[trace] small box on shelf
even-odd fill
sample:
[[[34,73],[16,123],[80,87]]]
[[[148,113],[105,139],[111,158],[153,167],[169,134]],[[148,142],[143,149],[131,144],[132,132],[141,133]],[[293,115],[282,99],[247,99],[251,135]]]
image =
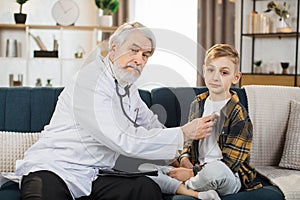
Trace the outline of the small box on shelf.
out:
[[[58,51],[49,51],[39,50],[35,50],[34,53],[34,57],[49,57],[58,58]]]

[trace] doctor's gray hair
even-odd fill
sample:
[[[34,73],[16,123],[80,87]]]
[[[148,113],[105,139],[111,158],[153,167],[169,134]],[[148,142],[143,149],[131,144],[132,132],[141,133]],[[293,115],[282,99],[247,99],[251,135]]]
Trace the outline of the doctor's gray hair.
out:
[[[109,41],[109,49],[111,50],[113,42],[114,44],[115,42],[118,46],[122,44],[126,39],[130,33],[131,31],[136,30],[138,31],[147,38],[151,41],[152,45],[151,51],[151,55],[152,55],[155,49],[156,45],[156,40],[154,35],[151,30],[142,24],[138,22],[134,22],[130,23],[124,23],[123,25],[119,26],[117,30],[110,36]]]

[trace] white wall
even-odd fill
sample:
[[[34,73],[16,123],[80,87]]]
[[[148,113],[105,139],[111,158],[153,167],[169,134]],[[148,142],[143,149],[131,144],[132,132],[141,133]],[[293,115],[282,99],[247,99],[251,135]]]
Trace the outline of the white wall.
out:
[[[132,0],[130,6],[131,10],[129,20],[132,21],[138,21],[151,28],[152,28],[157,39],[157,48],[153,56],[149,60],[143,74],[137,83],[141,88],[146,89],[162,86],[182,86],[196,86],[197,58],[197,0],[188,0],[188,3],[178,0]]]
[[[183,3],[182,0],[130,0],[130,14],[129,21],[139,21],[149,27],[153,28],[157,38],[157,49],[153,57],[149,60],[148,64],[142,76],[137,83],[142,89],[150,89],[159,86],[196,86],[197,54],[197,0],[188,0],[190,3]],[[51,9],[56,0],[30,0],[23,5],[23,13],[28,13],[26,24],[47,25],[55,25],[56,23],[51,14]],[[74,0],[80,6],[80,15],[78,20],[75,25],[96,25],[97,21],[97,8],[93,0]],[[13,0],[0,0],[0,23],[14,24],[13,13],[19,11],[19,5]],[[40,36],[51,43],[45,45],[51,46],[52,42],[52,35],[48,35],[50,39],[45,36]],[[42,34],[42,31],[37,31],[37,34]],[[30,45],[35,45],[33,41]],[[35,49],[35,46],[30,47]]]

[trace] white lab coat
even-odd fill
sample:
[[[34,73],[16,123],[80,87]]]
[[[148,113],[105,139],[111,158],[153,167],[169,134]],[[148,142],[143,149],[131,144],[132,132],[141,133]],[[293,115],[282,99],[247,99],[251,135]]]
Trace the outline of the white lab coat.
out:
[[[16,174],[21,176],[39,170],[48,170],[52,171],[61,177],[66,183],[74,198],[91,194],[92,182],[97,178],[98,168],[112,168],[120,154],[132,157],[150,159],[173,159],[178,149],[182,149],[183,141],[183,136],[180,128],[173,128],[163,129],[163,125],[159,122],[157,118],[141,99],[135,86],[130,87],[130,95],[123,98],[124,107],[129,116],[134,120],[138,112],[137,124],[142,125],[137,128],[124,116],[120,104],[120,100],[116,93],[114,80],[108,65],[108,58],[103,59],[99,56],[96,56],[95,60],[83,67],[77,74],[72,82],[62,92],[57,103],[55,111],[50,122],[42,132],[40,140],[35,144],[26,152],[23,160],[17,161]],[[119,87],[122,94],[124,93],[123,87]]]

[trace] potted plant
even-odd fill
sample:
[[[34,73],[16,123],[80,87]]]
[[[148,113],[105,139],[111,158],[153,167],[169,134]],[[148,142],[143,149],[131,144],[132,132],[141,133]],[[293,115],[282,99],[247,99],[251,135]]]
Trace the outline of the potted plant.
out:
[[[95,3],[98,8],[102,10],[103,14],[102,16],[99,16],[99,25],[102,26],[112,26],[113,22],[112,18],[112,14],[116,12],[118,10],[119,4],[119,0],[95,0]]]
[[[259,60],[254,62],[255,68],[254,70],[256,74],[262,73],[262,69],[261,64],[262,64],[262,60]]]
[[[20,6],[19,13],[14,13],[14,18],[16,23],[19,24],[25,24],[27,15],[23,13],[22,12],[23,4],[27,2],[29,0],[16,0],[16,1]]]
[[[274,11],[279,17],[278,25],[277,30],[279,32],[291,32],[291,30],[290,26],[287,22],[287,20],[290,16],[290,15],[287,9],[287,5],[286,2],[283,2],[283,5],[280,5],[276,2],[272,1],[267,4],[267,10],[265,10],[265,12],[269,12]]]

